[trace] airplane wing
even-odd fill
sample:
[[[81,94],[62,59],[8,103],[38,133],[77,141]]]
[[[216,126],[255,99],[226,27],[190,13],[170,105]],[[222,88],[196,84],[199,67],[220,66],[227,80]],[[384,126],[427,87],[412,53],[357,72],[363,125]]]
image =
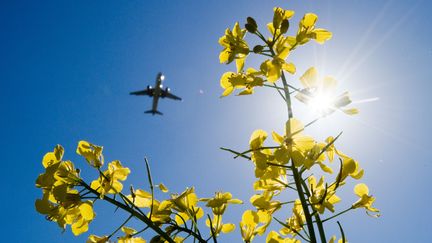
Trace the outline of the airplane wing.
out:
[[[180,97],[176,96],[168,91],[166,90],[161,90],[162,94],[161,97],[164,98],[166,97],[169,98],[176,100],[183,100]]]
[[[132,92],[130,92],[130,95],[144,95],[153,96],[153,93],[154,89],[146,89],[144,90]]]

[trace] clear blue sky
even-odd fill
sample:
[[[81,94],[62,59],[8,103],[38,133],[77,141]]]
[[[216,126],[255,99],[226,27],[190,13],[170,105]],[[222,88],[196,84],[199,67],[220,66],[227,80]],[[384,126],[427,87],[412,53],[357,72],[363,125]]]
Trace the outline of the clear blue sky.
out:
[[[254,16],[262,26],[271,20],[273,6],[296,10],[293,26],[305,12],[313,12],[319,15],[319,26],[333,31],[333,39],[323,46],[312,44],[298,50],[291,57],[299,71],[296,77],[313,64],[324,74],[332,74],[342,82],[341,89],[350,89],[357,100],[378,97],[376,102],[358,104],[362,114],[352,119],[338,113],[310,128],[307,133],[322,138],[344,131],[339,147],[359,160],[366,173],[363,180],[377,198],[376,205],[383,212],[380,219],[369,218],[360,210],[340,218],[350,242],[426,242],[430,239],[432,194],[430,189],[432,168],[430,150],[431,143],[432,37],[432,3],[428,1],[377,1],[373,0],[271,1],[165,1],[12,1],[0,3],[0,110],[2,114],[0,118],[3,190],[1,195],[2,223],[1,229],[3,241],[26,242],[83,242],[86,237],[74,238],[68,229],[63,235],[55,224],[47,221],[34,210],[34,202],[42,193],[33,185],[37,175],[42,172],[41,157],[57,144],[62,144],[66,151],[65,158],[74,161],[78,167],[87,170],[85,162],[75,154],[77,141],[84,139],[104,146],[106,161],[117,159],[134,171],[125,185],[145,186],[143,156],[149,156],[155,181],[162,181],[173,191],[181,192],[185,187],[195,185],[199,197],[210,197],[216,190],[231,191],[234,196],[247,201],[252,193],[253,167],[247,161],[231,159],[231,155],[218,149],[221,145],[239,150],[247,148],[250,134],[257,128],[282,131],[286,112],[277,94],[267,90],[258,90],[254,96],[220,98],[219,77],[224,72],[235,68],[218,64],[218,38],[237,21],[244,23],[246,16]],[[176,94],[184,98],[183,102],[162,100],[159,107],[165,116],[152,116],[142,113],[152,105],[149,98],[128,96],[129,92],[153,83],[158,70],[166,74],[165,84]],[[98,206],[97,217],[90,227],[90,232],[102,235],[110,232],[125,215],[113,214],[113,208]],[[225,221],[239,223],[241,211],[251,206],[231,206]],[[347,186],[338,209],[342,209],[357,199]],[[301,119],[305,107],[297,104],[295,110]],[[237,232],[224,240],[241,240]],[[332,221],[331,231],[338,233]]]

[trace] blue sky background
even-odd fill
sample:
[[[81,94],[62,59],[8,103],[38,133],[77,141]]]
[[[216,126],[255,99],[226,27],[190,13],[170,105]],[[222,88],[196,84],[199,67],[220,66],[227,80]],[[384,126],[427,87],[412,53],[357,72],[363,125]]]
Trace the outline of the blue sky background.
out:
[[[356,105],[362,112],[354,118],[337,113],[311,127],[307,133],[321,139],[345,131],[338,143],[340,149],[358,159],[366,173],[362,181],[368,184],[383,215],[378,219],[369,218],[361,209],[340,218],[350,242],[428,242],[432,228],[430,223],[432,198],[430,189],[432,164],[430,159],[432,50],[431,42],[432,4],[428,1],[374,1],[370,0],[272,1],[163,1],[4,1],[0,3],[0,109],[2,114],[0,119],[3,189],[0,204],[2,211],[2,237],[4,241],[25,242],[84,242],[88,234],[74,239],[69,229],[64,233],[53,223],[47,221],[34,210],[34,202],[42,193],[33,185],[37,175],[43,171],[40,159],[57,144],[62,144],[66,150],[65,159],[73,160],[87,178],[94,176],[84,160],[75,154],[77,142],[84,139],[103,146],[107,162],[118,159],[133,171],[125,185],[146,186],[144,156],[149,157],[155,182],[165,182],[172,192],[182,192],[185,187],[195,185],[198,196],[209,197],[217,190],[231,191],[234,196],[245,201],[246,205],[230,207],[224,221],[238,224],[243,210],[250,208],[248,200],[252,194],[253,168],[249,161],[232,159],[231,155],[218,149],[223,146],[239,150],[247,148],[250,135],[255,129],[282,131],[287,113],[278,95],[271,90],[258,89],[253,96],[220,98],[219,78],[223,72],[234,69],[233,65],[219,65],[218,56],[221,47],[216,43],[227,27],[232,28],[236,20],[244,23],[247,16],[253,16],[261,26],[271,21],[273,6],[296,10],[296,15],[291,23],[291,34],[297,29],[297,23],[304,13],[313,12],[319,15],[318,26],[333,31],[333,38],[323,46],[313,43],[298,49],[288,58],[297,65],[298,72],[290,81],[298,86],[297,78],[310,66],[316,66],[323,75],[331,74],[341,82],[340,90],[352,90],[354,101],[377,97],[378,101]],[[153,85],[157,71],[163,71],[166,76],[165,85],[170,87],[173,93],[184,98],[182,102],[162,100],[159,107],[165,116],[152,116],[142,113],[150,108],[150,98],[128,96],[129,92]],[[101,235],[110,233],[125,216],[100,202],[96,207],[97,217],[90,227],[90,232]],[[352,190],[353,184],[349,183],[339,195],[344,199],[336,208],[341,211],[357,199]],[[294,114],[306,122],[313,118],[302,104],[295,104]],[[237,231],[221,241],[241,241]],[[338,234],[335,221],[330,221],[329,234]],[[260,60],[254,59],[246,65],[258,67]],[[287,217],[292,209],[286,208]]]

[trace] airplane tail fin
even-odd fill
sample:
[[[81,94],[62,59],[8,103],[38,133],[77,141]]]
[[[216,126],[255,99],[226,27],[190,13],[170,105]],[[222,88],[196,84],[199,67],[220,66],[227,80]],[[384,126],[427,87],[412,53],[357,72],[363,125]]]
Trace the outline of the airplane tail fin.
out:
[[[156,110],[147,110],[149,111],[145,111],[145,113],[151,113],[152,115],[159,114],[157,115],[162,115],[164,114]]]

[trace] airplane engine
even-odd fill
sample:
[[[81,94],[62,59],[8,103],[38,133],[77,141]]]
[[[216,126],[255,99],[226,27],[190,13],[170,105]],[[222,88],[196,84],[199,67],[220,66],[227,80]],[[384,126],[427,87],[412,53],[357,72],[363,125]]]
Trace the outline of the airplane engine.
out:
[[[152,86],[148,85],[147,87],[147,91],[150,91],[152,88]]]
[[[170,92],[170,88],[166,87],[168,88],[165,88],[165,90],[168,94]]]

